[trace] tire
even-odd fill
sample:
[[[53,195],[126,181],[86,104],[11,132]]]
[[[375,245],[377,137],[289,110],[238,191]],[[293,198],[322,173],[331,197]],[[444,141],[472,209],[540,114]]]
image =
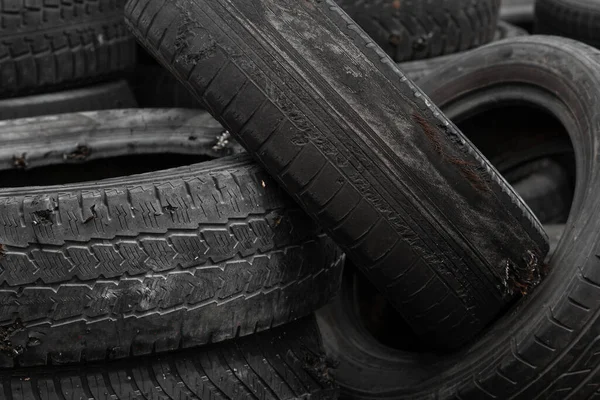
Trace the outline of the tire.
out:
[[[129,86],[125,80],[95,85],[81,88],[46,94],[27,96],[0,100],[0,120],[14,119],[46,115],[74,112],[137,107],[137,103]]]
[[[525,260],[542,259],[548,248],[542,226],[496,171],[420,91],[400,73],[394,64],[332,0],[314,3],[264,0],[238,1],[228,9],[218,3],[196,0],[185,3],[147,0],[128,2],[125,19],[142,45],[194,93],[204,105],[336,241],[411,322],[414,329],[430,339],[432,346],[444,349],[460,346],[487,324],[513,299],[512,288],[502,287],[507,263],[526,270],[538,268]],[[312,33],[299,37],[310,25]],[[261,42],[266,34],[270,44]],[[378,106],[386,98],[386,107]],[[468,239],[462,232],[472,232]]]
[[[535,0],[502,0],[500,10],[500,18],[505,21],[515,24],[529,24],[533,22],[534,16],[534,8]]]
[[[535,29],[536,33],[562,36],[570,38],[586,43],[595,47],[600,47],[600,3],[593,0],[537,0],[535,4]]]
[[[16,120],[8,120],[0,123],[0,140],[3,144],[0,148],[0,171],[15,169],[29,169],[61,164],[78,164],[95,160],[125,156],[166,153],[185,155],[195,155],[209,159],[238,154],[244,151],[240,145],[227,139],[227,134],[219,123],[206,112],[188,109],[120,109],[73,113]],[[44,126],[43,132],[39,130],[39,126]]]
[[[191,347],[246,335],[288,322],[312,312],[330,300],[337,292],[343,260],[342,253],[280,190],[246,154],[185,167],[100,181],[57,186],[0,189],[0,242],[3,246],[0,261],[0,323],[0,367],[58,364],[119,358]],[[83,113],[64,119],[61,130],[49,129],[44,134],[56,137],[56,148],[69,148],[88,129],[86,142],[98,155],[114,153],[115,149],[128,147],[126,138],[129,134],[140,152],[149,147],[139,145],[143,141],[156,140],[158,132],[190,135],[184,123],[196,124],[195,133],[205,145],[196,149],[211,154],[214,137],[210,128],[202,132],[200,118],[175,117],[172,111],[162,114],[143,111],[138,118],[121,118],[120,133],[107,119],[119,112]],[[34,119],[13,121],[15,125],[39,126]],[[14,142],[26,143],[26,139],[17,134]],[[14,130],[6,130],[2,136],[14,135]],[[69,147],[64,144],[73,131]],[[98,125],[80,123],[92,120]],[[6,143],[15,149],[18,143]],[[153,113],[155,119],[143,117]],[[172,133],[168,124],[175,124]]]
[[[166,107],[189,108],[202,108],[201,103],[178,81],[174,78],[172,74],[160,65],[140,65],[136,66],[136,72],[133,85],[136,96],[141,107]]]
[[[568,217],[572,200],[571,185],[568,173],[563,166],[551,159],[541,159],[534,163],[520,167],[512,171],[505,175],[506,179],[513,184],[513,187],[543,224],[556,224],[565,223]]]
[[[114,400],[147,399],[179,400],[184,399],[229,399],[234,400],[247,398],[282,399],[336,399],[338,391],[327,374],[327,365],[322,356],[322,345],[313,317],[305,319],[275,329],[227,342],[170,354],[82,366],[40,367],[0,372],[1,398],[6,399],[109,399]]]
[[[122,12],[124,0],[89,0],[33,3],[22,0],[3,0],[0,4],[0,40],[3,44],[0,48],[0,97],[8,97],[49,91],[77,84],[82,84],[121,74],[135,65],[135,42],[124,26]]]
[[[397,62],[430,58],[463,51],[486,44],[493,39],[498,17],[500,0],[445,0],[441,1],[401,0],[377,0],[373,1],[357,0],[335,0],[367,33]]]
[[[586,399],[594,396],[597,388],[593,383],[600,363],[600,359],[594,356],[598,347],[600,296],[600,261],[597,256],[599,238],[596,188],[600,178],[595,151],[600,141],[597,119],[600,100],[600,52],[575,41],[553,37],[531,36],[494,43],[471,52],[461,61],[437,70],[422,86],[443,108],[473,112],[516,102],[539,107],[560,119],[570,135],[575,150],[577,166],[577,182],[573,206],[562,237],[548,265],[549,273],[534,293],[523,299],[490,327],[482,337],[455,354],[442,357],[408,350],[396,350],[379,343],[361,327],[354,312],[341,300],[348,292],[344,290],[336,302],[319,313],[319,323],[328,355],[340,365],[331,372],[340,385],[344,398],[355,399],[528,399]]]
[[[432,73],[435,69],[440,67],[447,63],[455,62],[465,56],[465,52],[461,52],[452,54],[426,59],[399,63],[398,66],[405,75],[410,79],[414,81],[417,81]],[[507,38],[522,36],[527,35],[526,31],[518,27],[499,20],[494,40],[501,40]]]

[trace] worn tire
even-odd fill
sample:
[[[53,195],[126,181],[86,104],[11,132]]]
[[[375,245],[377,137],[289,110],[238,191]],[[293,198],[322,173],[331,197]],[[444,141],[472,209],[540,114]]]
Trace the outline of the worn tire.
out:
[[[494,36],[498,15],[500,0],[349,0],[335,0],[352,18],[397,62],[430,58],[464,51],[490,42]]]
[[[124,25],[122,12],[124,0],[73,0],[50,2],[31,2],[23,0],[1,0],[0,5],[0,92],[0,97],[13,96],[46,91],[76,84],[80,84],[119,74],[135,65],[135,42]]]
[[[109,83],[99,84],[77,89],[68,90],[52,93],[5,99],[0,100],[0,120],[24,118],[45,115],[83,111],[87,111],[138,107],[127,81],[122,80]]]
[[[326,350],[340,365],[332,371],[346,399],[526,399],[592,399],[597,393],[596,379],[600,363],[597,356],[600,332],[600,307],[599,208],[600,169],[596,150],[600,144],[600,128],[597,111],[600,106],[600,51],[575,41],[553,37],[531,36],[494,43],[470,53],[462,60],[437,71],[422,86],[447,109],[453,105],[458,109],[476,111],[516,101],[538,107],[559,118],[571,137],[576,154],[577,178],[575,197],[570,216],[557,248],[549,263],[549,273],[534,293],[523,299],[490,327],[483,337],[453,355],[434,357],[430,354],[396,350],[382,345],[364,332],[352,312],[341,300],[326,308],[319,318]]]
[[[547,242],[540,224],[504,180],[413,83],[404,78],[390,58],[331,0],[308,2],[261,0],[240,0],[228,3],[193,0],[166,2],[162,0],[133,0],[126,5],[126,20],[142,44],[201,100],[206,107],[336,241],[411,322],[414,329],[430,339],[432,346],[449,349],[465,343],[499,313],[513,298],[502,284],[507,264],[526,269],[537,268],[535,261],[547,252]]]
[[[59,186],[0,189],[0,323],[0,367],[11,367],[99,360],[167,351],[215,342],[267,329],[309,314],[327,302],[337,291],[343,259],[342,253],[248,156],[242,155],[185,167],[100,181]],[[22,148],[28,139],[19,133],[39,127],[39,119],[48,121],[47,136],[53,136],[50,156],[30,159],[33,164],[57,163],[69,148],[82,152],[74,141],[86,136],[86,146],[99,156],[125,151],[133,153],[150,149],[158,134],[177,136],[187,142],[183,146],[176,142],[171,148],[190,146],[189,133],[197,135],[196,153],[215,154],[213,128],[201,128],[202,119],[194,111],[185,113],[141,111],[137,118],[128,111],[120,111],[122,118],[110,121],[119,111],[73,114],[52,122],[50,117],[2,122],[14,125],[0,134],[9,148]],[[30,143],[32,156],[43,149]],[[10,159],[10,150],[1,158]]]
[[[327,373],[327,364],[323,357],[322,343],[313,316],[269,331],[222,343],[176,353],[82,366],[43,367],[8,370],[0,373],[0,399],[71,399],[120,400],[143,399],[178,400],[189,399],[274,399],[289,400],[296,399],[317,400],[336,399],[338,391]]]
[[[600,2],[593,0],[537,0],[535,4],[535,27],[536,33],[554,35],[568,37],[586,43],[595,47],[600,47]]]
[[[436,69],[447,63],[451,63],[465,56],[465,51],[457,53],[420,60],[399,63],[398,66],[403,73],[410,79],[414,81],[418,81],[428,75]],[[502,21],[499,21],[497,27],[494,41],[515,37],[527,35],[526,31],[518,27]]]

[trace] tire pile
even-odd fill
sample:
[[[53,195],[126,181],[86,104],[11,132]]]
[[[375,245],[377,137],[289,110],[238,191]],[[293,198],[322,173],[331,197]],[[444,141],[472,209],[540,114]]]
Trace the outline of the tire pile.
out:
[[[591,0],[410,0],[0,0],[0,399],[64,400],[69,399],[589,399],[600,397],[600,225],[599,214],[600,160],[600,4]]]

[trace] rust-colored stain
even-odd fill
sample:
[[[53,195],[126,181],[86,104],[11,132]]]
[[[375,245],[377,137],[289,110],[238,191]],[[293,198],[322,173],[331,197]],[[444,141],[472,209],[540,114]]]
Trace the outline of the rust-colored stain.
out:
[[[14,155],[13,158],[13,166],[16,168],[21,169],[25,169],[28,165],[28,163],[26,157],[26,153],[22,153],[20,156]]]
[[[392,3],[392,7],[397,10],[400,9],[401,5],[401,0],[393,0]]]
[[[413,111],[413,119],[421,129],[425,135],[432,144],[435,152],[443,158],[458,168],[462,176],[466,178],[471,184],[475,188],[480,191],[489,191],[489,188],[487,184],[478,173],[476,165],[468,161],[458,158],[449,157],[444,153],[441,142],[436,131],[424,117]]]
[[[522,295],[526,295],[532,291],[541,281],[548,271],[548,266],[544,264],[540,264],[538,256],[529,250],[526,255],[522,258],[526,265],[522,266],[518,266],[507,260],[505,263],[505,274],[504,283],[507,289],[513,293],[519,293]]]
[[[0,244],[0,258],[6,255],[6,251],[4,245],[2,244]]]

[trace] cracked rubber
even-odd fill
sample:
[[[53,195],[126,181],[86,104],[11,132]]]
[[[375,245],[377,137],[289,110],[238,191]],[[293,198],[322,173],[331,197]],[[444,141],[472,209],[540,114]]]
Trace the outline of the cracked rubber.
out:
[[[537,0],[535,4],[535,32],[541,34],[547,34],[568,37],[586,43],[595,47],[600,48],[600,2],[593,0]]]
[[[125,0],[72,0],[50,1],[0,0],[0,97],[5,97],[44,92],[78,84],[82,84],[121,74],[135,65],[135,42],[124,25],[122,12]]]
[[[352,18],[397,62],[430,58],[464,51],[488,43],[493,39],[499,12],[500,0],[335,0],[351,18]]]
[[[429,339],[432,346],[445,349],[462,345],[492,320],[513,298],[502,285],[506,262],[524,266],[526,254],[536,254],[541,260],[547,251],[547,239],[540,224],[508,184],[413,83],[405,78],[393,62],[333,1],[251,0],[192,1],[133,0],[126,5],[126,20],[141,44],[174,74],[295,199],[323,227],[411,323],[412,328]]]
[[[349,399],[473,399],[482,400],[503,399],[526,400],[551,399],[594,399],[598,397],[598,372],[600,368],[600,286],[600,215],[598,211],[600,168],[596,149],[600,146],[600,126],[597,121],[600,104],[600,51],[576,41],[556,37],[530,36],[494,43],[471,52],[463,59],[437,71],[422,85],[449,115],[457,116],[516,102],[540,108],[559,119],[569,134],[576,155],[577,179],[574,201],[567,224],[548,266],[549,273],[534,293],[519,302],[489,328],[483,336],[455,354],[441,357],[392,349],[377,342],[363,330],[339,296],[335,303],[320,312],[319,321],[327,354],[339,365],[331,372],[342,389],[342,397]]]
[[[0,191],[0,367],[58,364],[119,358],[172,350],[211,343],[268,329],[313,312],[336,294],[343,262],[342,252],[246,154],[193,165],[120,178],[58,186],[6,188]],[[122,110],[71,114],[0,122],[0,137],[8,150],[1,152],[3,170],[11,167],[12,154],[29,145],[30,165],[40,167],[61,162],[82,162],[81,154],[97,157],[183,149],[194,154],[219,155],[214,149],[216,122],[206,114],[191,110]],[[35,145],[40,125],[45,127],[45,142]]]
[[[294,399],[319,400],[335,400],[339,392],[328,375],[328,366],[323,357],[322,343],[313,316],[268,331],[218,344],[174,353],[79,366],[43,367],[17,369],[0,372],[0,398],[9,400],[44,399],[144,400],[241,399],[290,400]]]
[[[398,68],[411,80],[416,81],[422,79],[436,69],[448,63],[458,60],[464,56],[466,52],[461,52],[457,53],[420,60],[403,62],[398,64]],[[527,35],[526,31],[518,27],[502,21],[498,21],[494,41],[515,37]]]
[[[83,88],[67,90],[58,92],[5,99],[0,100],[0,120],[14,119],[38,116],[83,111],[88,111],[137,107],[137,103],[127,82],[121,79],[120,81],[87,86]]]

